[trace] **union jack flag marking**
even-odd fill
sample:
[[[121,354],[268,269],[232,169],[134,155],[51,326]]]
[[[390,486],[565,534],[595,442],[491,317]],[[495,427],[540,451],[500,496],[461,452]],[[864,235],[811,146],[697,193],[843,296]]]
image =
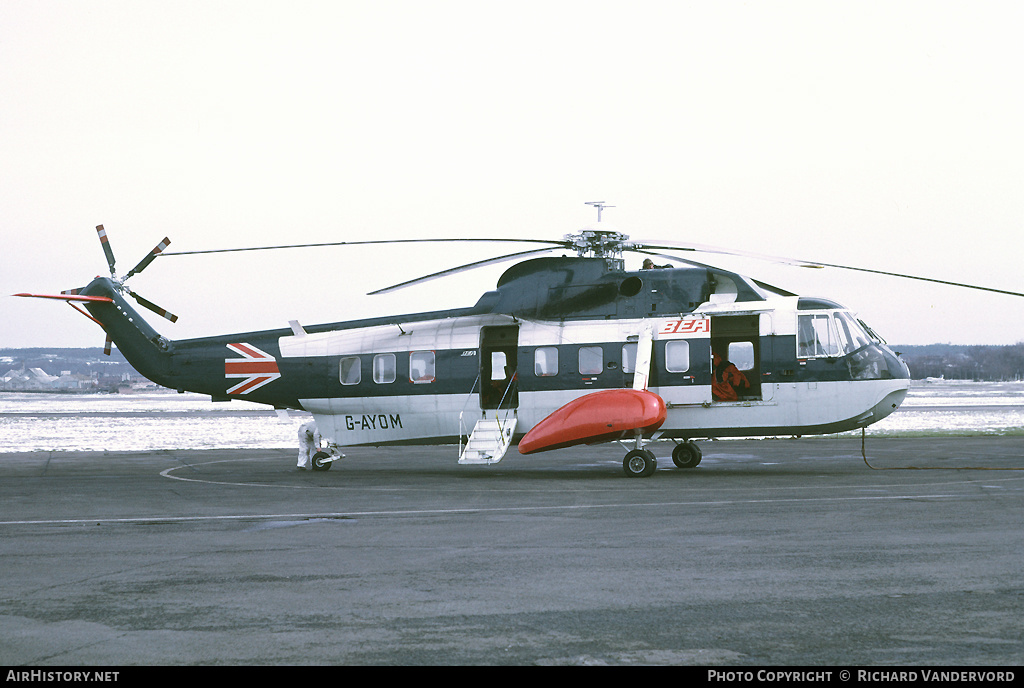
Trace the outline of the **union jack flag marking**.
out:
[[[281,377],[276,359],[271,355],[247,343],[227,344],[228,349],[244,358],[231,358],[225,359],[225,378],[239,378],[243,380],[227,390],[226,394],[247,394]]]

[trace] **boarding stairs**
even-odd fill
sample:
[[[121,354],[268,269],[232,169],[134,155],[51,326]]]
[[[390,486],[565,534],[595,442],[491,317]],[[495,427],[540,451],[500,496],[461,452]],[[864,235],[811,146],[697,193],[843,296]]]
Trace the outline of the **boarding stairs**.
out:
[[[501,460],[509,448],[517,421],[517,417],[507,417],[483,418],[478,420],[465,446],[462,450],[458,464],[494,464]]]

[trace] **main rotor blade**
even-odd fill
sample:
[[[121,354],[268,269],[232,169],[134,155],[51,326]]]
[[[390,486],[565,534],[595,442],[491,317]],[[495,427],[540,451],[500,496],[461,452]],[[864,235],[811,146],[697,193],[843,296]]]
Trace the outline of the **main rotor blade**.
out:
[[[334,242],[250,247],[190,251],[164,252],[162,256],[174,256],[240,252],[302,248],[389,244],[418,243],[461,242],[481,242],[504,243],[508,242],[525,243],[543,243],[557,247],[566,246],[568,242],[556,240],[493,238],[428,238],[420,239],[368,240],[364,241]]]
[[[178,321],[178,316],[164,309],[127,288],[128,287],[123,287],[125,291],[129,294],[141,305],[146,308],[171,321],[172,323]]]
[[[501,256],[473,262],[427,275],[367,293],[370,295],[375,295],[387,293],[411,286],[468,270],[474,269],[534,254],[555,250],[561,246],[551,246],[508,254]]]
[[[1024,297],[1024,293],[1017,292],[982,286],[925,277],[858,267],[848,266],[826,263],[819,263],[820,266],[841,269],[864,272],[882,275],[941,284],[1008,295]]]
[[[128,272],[124,279],[126,279],[142,271],[159,255],[166,249],[170,242],[169,238],[165,237],[147,256],[143,258],[138,265]]]
[[[632,247],[626,246],[623,250],[633,250],[642,252],[643,249],[668,250],[718,254],[752,258],[765,261],[793,265],[800,267],[815,268],[822,268],[823,264],[815,262],[730,249],[715,246],[700,244],[675,244],[664,242],[664,245],[658,245],[635,242]]]
[[[115,275],[115,258],[103,225],[98,225],[96,228],[101,244],[103,250],[107,260],[111,275]]]
[[[753,258],[803,267],[820,269],[825,267],[848,270],[941,284],[1008,295],[1024,297],[1024,293],[939,279],[859,267],[835,264],[817,261],[808,261],[726,249],[698,244],[688,244],[656,246],[637,242],[630,248],[624,249],[640,252],[644,249],[675,250],[698,252],[704,252]]]

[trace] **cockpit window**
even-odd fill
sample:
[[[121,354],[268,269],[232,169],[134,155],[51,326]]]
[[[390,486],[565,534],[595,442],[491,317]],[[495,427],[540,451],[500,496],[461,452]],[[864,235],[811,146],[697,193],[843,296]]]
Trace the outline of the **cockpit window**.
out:
[[[798,315],[798,358],[835,357],[847,355],[871,343],[872,338],[857,319],[847,312],[839,311],[832,313],[823,313],[802,315]]]
[[[845,350],[849,353],[866,345],[871,343],[871,338],[861,325],[859,321],[853,318],[849,313],[841,312],[834,314],[841,333],[845,333],[849,341],[849,343]]]
[[[829,314],[798,315],[798,358],[825,357],[836,357],[839,353],[839,345],[835,329]]]
[[[885,340],[879,335],[862,320],[857,319],[856,321],[863,329],[870,338],[875,341],[879,343],[886,344]]]

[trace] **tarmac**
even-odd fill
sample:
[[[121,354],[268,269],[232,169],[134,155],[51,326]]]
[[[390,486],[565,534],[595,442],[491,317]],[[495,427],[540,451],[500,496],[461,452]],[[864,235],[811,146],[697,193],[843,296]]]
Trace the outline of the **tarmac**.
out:
[[[704,462],[695,469],[676,469],[668,457],[670,445],[654,445],[660,468],[651,478],[627,478],[621,468],[623,448],[605,444],[521,457],[515,450],[495,466],[458,466],[456,447],[354,448],[327,472],[299,471],[289,450],[0,454],[0,666],[258,665],[426,665],[1017,666],[1024,663],[1024,439],[1018,437],[867,439],[865,463],[859,437],[704,442]]]

